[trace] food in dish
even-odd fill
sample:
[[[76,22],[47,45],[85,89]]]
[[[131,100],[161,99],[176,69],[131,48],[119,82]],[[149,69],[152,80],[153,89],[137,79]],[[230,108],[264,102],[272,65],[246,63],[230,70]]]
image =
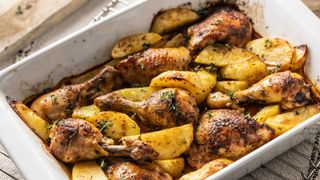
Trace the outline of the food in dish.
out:
[[[8,98],[10,105],[26,123],[44,142],[52,154],[59,160],[67,164],[73,174],[73,179],[92,176],[101,179],[124,179],[128,178],[139,179],[166,179],[179,178],[183,179],[206,178],[299,124],[320,111],[310,84],[308,84],[303,73],[303,68],[308,52],[306,45],[295,46],[286,40],[279,38],[253,36],[254,30],[249,18],[244,13],[233,7],[225,5],[206,6],[205,11],[196,11],[184,7],[161,11],[155,17],[151,25],[151,31],[124,37],[115,43],[112,53],[112,60],[86,73],[70,78],[61,87],[37,97],[26,105],[12,98]]]

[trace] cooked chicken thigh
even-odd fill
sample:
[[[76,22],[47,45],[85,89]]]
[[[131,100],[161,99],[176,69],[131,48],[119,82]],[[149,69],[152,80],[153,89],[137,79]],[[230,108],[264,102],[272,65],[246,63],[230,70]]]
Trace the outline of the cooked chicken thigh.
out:
[[[98,158],[102,156],[107,156],[110,154],[102,148],[101,145],[102,144],[108,145],[114,143],[108,139],[103,137],[99,130],[91,124],[83,120],[77,119],[72,119],[70,118],[59,121],[58,124],[51,129],[50,136],[51,140],[49,148],[53,155],[64,162],[71,163],[82,160],[90,160]]]
[[[189,49],[193,54],[199,51],[207,45],[212,44],[216,42],[220,42],[227,43],[231,45],[241,47],[245,46],[245,44],[251,40],[253,31],[252,25],[249,18],[242,13],[232,8],[228,7],[220,7],[215,10],[210,16],[203,21],[198,24],[192,26],[188,29],[188,33],[190,37],[189,45]]]
[[[121,83],[118,73],[113,67],[107,66],[94,77],[90,80],[86,82],[81,84],[73,85],[66,86],[44,95],[38,98],[32,103],[31,108],[38,115],[42,118],[50,122],[70,117],[73,111],[76,107],[86,105],[92,102],[95,97],[102,95],[111,91],[115,87],[119,86]]]
[[[192,167],[199,168],[206,163],[214,159],[221,158],[227,158],[232,160],[236,160],[249,153],[272,139],[274,135],[274,130],[265,124],[259,124],[254,120],[235,110],[222,109],[218,110],[211,110],[202,115],[197,128],[195,136],[196,142],[188,151],[188,162]]]
[[[71,163],[83,160],[89,160],[96,159],[103,156],[129,157],[133,159],[138,161],[153,160],[158,157],[158,153],[154,149],[138,139],[126,140],[124,145],[113,145],[113,140],[107,138],[103,136],[99,130],[93,125],[83,120],[70,118],[59,121],[58,124],[53,127],[50,132],[50,137],[51,139],[49,149],[52,153],[56,157],[66,163]]]
[[[147,164],[142,164],[136,165],[135,163],[129,162],[125,162],[123,163],[118,163],[109,167],[105,172],[109,180],[129,179],[132,180],[172,180],[172,177],[161,169],[161,168],[155,165]]]
[[[149,49],[141,53],[138,53],[134,55],[130,56],[126,59],[119,62],[115,67],[121,74],[125,82],[129,83],[131,85],[135,85],[144,86],[149,84],[152,78],[163,72],[170,70],[188,70],[189,65],[192,60],[188,50],[183,47],[178,48],[169,48]]]
[[[181,89],[175,88],[168,88],[166,89],[160,90],[152,94],[150,98],[144,101],[140,102],[134,102],[127,100],[120,95],[116,93],[110,93],[106,95],[98,97],[94,101],[95,105],[99,107],[102,110],[111,110],[123,112],[130,112],[135,113],[142,118],[144,123],[155,126],[159,126],[165,128],[173,127],[185,124],[191,123],[195,123],[198,119],[199,111],[196,103],[194,98],[186,91]]]
[[[303,77],[297,73],[293,73],[289,71],[284,71],[286,72],[281,72],[269,75],[260,81],[249,88],[245,90],[237,91],[239,92],[234,93],[234,97],[240,102],[253,101],[261,101],[264,103],[269,104],[276,103],[280,103],[283,109],[291,109],[304,106],[311,101],[310,86],[306,84]]]

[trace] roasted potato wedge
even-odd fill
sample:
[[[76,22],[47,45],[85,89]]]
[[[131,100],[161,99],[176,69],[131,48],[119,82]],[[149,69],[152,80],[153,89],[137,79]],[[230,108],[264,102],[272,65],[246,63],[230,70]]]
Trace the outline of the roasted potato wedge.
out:
[[[275,136],[278,136],[282,134],[291,129],[297,125],[303,122],[309,118],[320,112],[320,108],[316,105],[310,105],[305,107],[297,108],[296,109],[277,115],[269,118],[264,122],[267,124],[275,130]]]
[[[32,110],[22,103],[18,101],[8,98],[9,103],[10,105],[13,109],[27,125],[27,126],[35,132],[42,140],[46,142],[48,140],[49,136],[49,131],[48,127],[50,127],[50,124],[40,117]]]
[[[257,55],[269,66],[275,67],[279,68],[279,71],[284,71],[289,69],[294,55],[294,49],[290,44],[290,43],[285,40],[278,38],[260,38],[249,42],[246,46],[246,49],[251,52]]]
[[[167,42],[166,43],[164,46],[166,48],[171,48],[176,47],[185,46],[187,45],[187,41],[189,41],[180,33],[179,33],[170,40]]]
[[[181,173],[183,170],[185,166],[184,158],[178,157],[177,158],[162,160],[156,160],[153,162],[162,168],[162,169],[173,177],[178,177]]]
[[[186,180],[201,179],[205,179],[210,176],[224,168],[234,162],[228,159],[216,159],[212,161],[211,161],[204,165],[199,169],[197,170],[184,175],[178,180]]]
[[[247,81],[218,81],[215,86],[214,91],[218,91],[226,94],[230,92],[236,92],[240,90],[247,89],[248,87],[249,86]]]
[[[126,56],[130,55],[142,50],[147,47],[149,47],[161,40],[162,37],[158,34],[154,33],[142,33],[140,34],[136,34],[120,39],[114,46],[112,50],[112,57],[115,58],[122,58]]]
[[[308,52],[307,45],[300,45],[302,46],[298,46],[294,48],[295,50],[290,68],[290,70],[295,71],[296,71],[303,68],[304,65],[307,58]]]
[[[272,117],[281,113],[281,110],[279,105],[269,105],[271,106],[267,106],[263,108],[253,116],[253,120],[254,118],[257,122],[261,123],[264,123],[268,118]]]
[[[83,83],[91,79],[95,76],[96,76],[98,72],[102,70],[105,66],[105,65],[114,66],[121,60],[123,60],[120,58],[118,59],[114,59],[108,62],[107,63],[97,67],[91,70],[89,70],[89,71],[79,75],[71,78],[70,81],[71,84],[78,84]]]
[[[140,128],[137,123],[128,116],[125,114],[117,112],[109,111],[103,111],[101,112],[93,115],[85,120],[97,126],[107,137],[111,137],[113,139],[118,140],[124,136],[129,136],[136,135],[140,134]]]
[[[93,105],[89,105],[91,106],[85,106],[79,107],[74,110],[72,114],[72,117],[75,118],[86,119],[100,112],[100,110],[97,106]]]
[[[197,72],[185,71],[167,71],[163,73],[152,79],[151,84],[150,82],[150,87],[163,87],[161,88],[168,87],[181,88],[186,90],[190,92],[190,93],[195,99],[198,104],[204,101],[215,85],[216,81],[216,73],[212,74],[204,70],[201,70]]]
[[[196,56],[195,62],[200,64],[213,65],[217,67],[221,67],[220,74],[222,78],[243,81],[247,81],[252,84],[260,80],[268,74],[267,66],[264,62],[260,60],[258,56],[246,50],[239,48],[235,47],[223,46],[207,46],[204,50],[203,49],[197,57]]]
[[[191,124],[181,126],[152,132],[139,135],[140,136],[130,136],[121,138],[122,142],[130,141],[133,137],[134,139],[138,138],[145,143],[151,147],[157,152],[159,153],[158,159],[161,160],[167,159],[171,159],[179,156],[188,150],[193,140],[193,125]]]
[[[109,179],[107,177],[100,166],[96,164],[97,163],[93,161],[91,162],[80,162],[75,164],[72,169],[72,180],[105,180]]]
[[[198,20],[200,17],[197,13],[190,9],[186,8],[173,8],[175,9],[170,9],[159,13],[154,17],[153,22],[151,28],[151,32],[162,34],[172,31],[178,28],[192,23]]]
[[[142,87],[140,88],[127,88],[115,91],[114,92],[118,93],[122,96],[131,101],[137,102],[142,101],[148,99],[151,95],[153,93],[161,89],[162,88],[152,87]]]

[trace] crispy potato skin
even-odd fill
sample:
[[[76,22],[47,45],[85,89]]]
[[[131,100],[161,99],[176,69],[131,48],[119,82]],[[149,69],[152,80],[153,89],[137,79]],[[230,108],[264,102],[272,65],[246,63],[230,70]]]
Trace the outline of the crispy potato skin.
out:
[[[102,169],[95,161],[91,161],[89,162],[80,162],[75,164],[72,169],[72,180],[107,180],[107,178]]]
[[[162,39],[162,38],[159,34],[153,33],[142,33],[138,34],[135,34],[124,38],[119,40],[114,46],[112,50],[112,57],[115,58],[122,58],[129,55],[133,54],[144,49],[146,45],[147,46],[150,46],[156,43]]]
[[[200,16],[192,10],[187,8],[174,8],[158,13],[155,17],[152,24],[151,31],[159,34],[163,34],[174,30],[178,28],[194,22],[200,18]]]
[[[209,162],[204,165],[199,169],[195,171],[189,173],[182,176],[179,180],[186,180],[201,179],[205,179],[214,174],[220,170],[234,162],[228,159],[216,159]]]
[[[267,124],[275,130],[275,135],[278,136],[286,132],[301,123],[318,113],[320,112],[320,108],[319,105],[311,105],[307,106],[294,109],[290,111],[280,114],[274,116],[267,119],[265,122]]]
[[[288,41],[278,38],[260,38],[249,42],[246,46],[246,49],[255,54],[259,56],[268,66],[271,71],[284,71],[289,69],[291,65],[293,56],[294,56],[294,49],[290,44]]]
[[[307,59],[308,55],[308,50],[307,45],[301,45],[296,47],[295,46],[295,51],[290,68],[290,70],[294,71],[298,71],[298,70],[302,69]]]
[[[115,67],[120,73],[124,81],[131,85],[136,85],[145,86],[149,84],[152,78],[163,72],[170,70],[187,70],[191,61],[191,57],[188,50],[183,47],[178,48],[169,48],[149,49],[141,53],[136,54],[132,56],[130,56],[126,59],[119,62]]]
[[[208,44],[212,44],[216,42],[224,42],[236,46],[240,47],[244,47],[246,43],[250,41],[252,37],[253,28],[251,23],[248,17],[247,17],[242,13],[236,10],[229,7],[220,7],[213,12],[210,16],[203,21],[197,24],[192,26],[188,29],[188,33],[190,37],[189,45],[188,47],[192,54],[198,52]]]

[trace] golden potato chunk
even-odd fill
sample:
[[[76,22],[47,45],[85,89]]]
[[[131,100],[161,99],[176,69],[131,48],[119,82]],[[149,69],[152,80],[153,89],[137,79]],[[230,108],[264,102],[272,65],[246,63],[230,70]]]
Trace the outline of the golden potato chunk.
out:
[[[159,154],[157,158],[158,159],[162,160],[167,159],[171,159],[179,156],[188,150],[193,140],[193,125],[191,124],[181,126],[152,132],[139,135],[140,136],[132,136],[124,137],[122,138],[122,142],[130,141],[132,139],[139,139],[151,147]]]
[[[290,44],[290,43],[285,40],[278,38],[260,38],[249,42],[246,46],[246,49],[253,53],[257,55],[269,66],[273,67],[278,68],[279,71],[284,71],[289,69],[291,64],[294,53],[294,49]]]
[[[72,180],[106,180],[108,179],[100,166],[96,164],[97,163],[93,161],[91,162],[80,162],[75,164],[72,169]]]
[[[302,46],[298,46],[294,48],[295,50],[295,51],[292,61],[291,65],[290,70],[295,71],[296,71],[303,68],[304,65],[307,58],[308,52],[307,45],[300,45]]]
[[[250,85],[260,80],[265,77],[268,73],[266,64],[262,61],[254,54],[246,50],[239,48],[235,47],[223,46],[207,46],[204,50],[203,49],[197,57],[196,56],[195,62],[200,64],[213,65],[217,67],[221,67],[220,74],[222,78],[243,81],[247,81]]]
[[[175,47],[186,46],[187,44],[187,39],[180,33],[179,33],[170,40],[167,42],[166,43],[164,46],[166,48],[171,48]]]
[[[231,92],[233,92],[231,93],[236,92],[240,90],[247,89],[248,87],[249,86],[247,81],[218,81],[215,86],[214,91],[218,91],[226,94]]]
[[[161,40],[161,36],[159,34],[153,33],[143,33],[139,34],[135,34],[124,38],[119,40],[114,46],[112,50],[112,57],[115,58],[121,58],[135,53],[149,47],[154,44]]]
[[[178,28],[192,23],[196,21],[200,18],[200,16],[192,10],[187,8],[173,8],[175,9],[170,9],[159,13],[154,17],[151,29],[151,32],[154,32],[159,34],[163,34],[174,30]]]
[[[281,110],[279,105],[269,105],[271,106],[267,106],[263,108],[253,116],[253,120],[254,118],[257,122],[261,123],[264,123],[268,118],[272,117],[281,113]]]
[[[148,99],[151,95],[153,93],[161,89],[162,88],[152,87],[143,87],[139,88],[127,88],[115,91],[114,92],[118,93],[122,96],[131,101],[138,102]]]
[[[320,112],[319,106],[315,105],[309,105],[311,106],[300,107],[302,108],[297,108],[287,112],[268,118],[265,122],[267,124],[275,130],[275,135],[278,136],[282,134],[308,119],[316,114]]]
[[[216,160],[211,161],[204,165],[199,169],[197,170],[184,175],[178,180],[188,180],[201,179],[205,179],[219,171],[234,162],[228,159],[214,159]]]
[[[105,132],[103,133],[108,137],[110,137],[117,140],[123,137],[124,136],[129,136],[136,135],[140,134],[140,128],[137,123],[128,116],[125,114],[117,112],[109,111],[103,111],[101,112],[93,115],[85,120],[93,124],[99,128],[101,132]]]
[[[40,117],[32,110],[22,103],[18,101],[8,98],[9,103],[12,108],[27,125],[30,129],[36,133],[42,140],[46,142],[48,140],[49,136],[49,130],[50,124]]]
[[[177,177],[180,176],[180,175],[183,170],[185,166],[184,158],[178,157],[177,158],[162,160],[155,160],[154,163],[160,166],[162,169],[173,177]]]
[[[201,70],[197,72],[185,71],[167,71],[153,78],[150,84],[150,87],[160,87],[164,88],[166,87],[181,88],[186,90],[190,92],[190,93],[195,99],[198,104],[199,104],[203,101],[204,101],[215,85],[216,81],[216,74],[212,74],[204,70]]]
[[[89,105],[91,106],[85,106],[79,107],[74,110],[72,114],[72,118],[75,118],[86,119],[100,112],[100,110],[97,106],[93,105]]]

